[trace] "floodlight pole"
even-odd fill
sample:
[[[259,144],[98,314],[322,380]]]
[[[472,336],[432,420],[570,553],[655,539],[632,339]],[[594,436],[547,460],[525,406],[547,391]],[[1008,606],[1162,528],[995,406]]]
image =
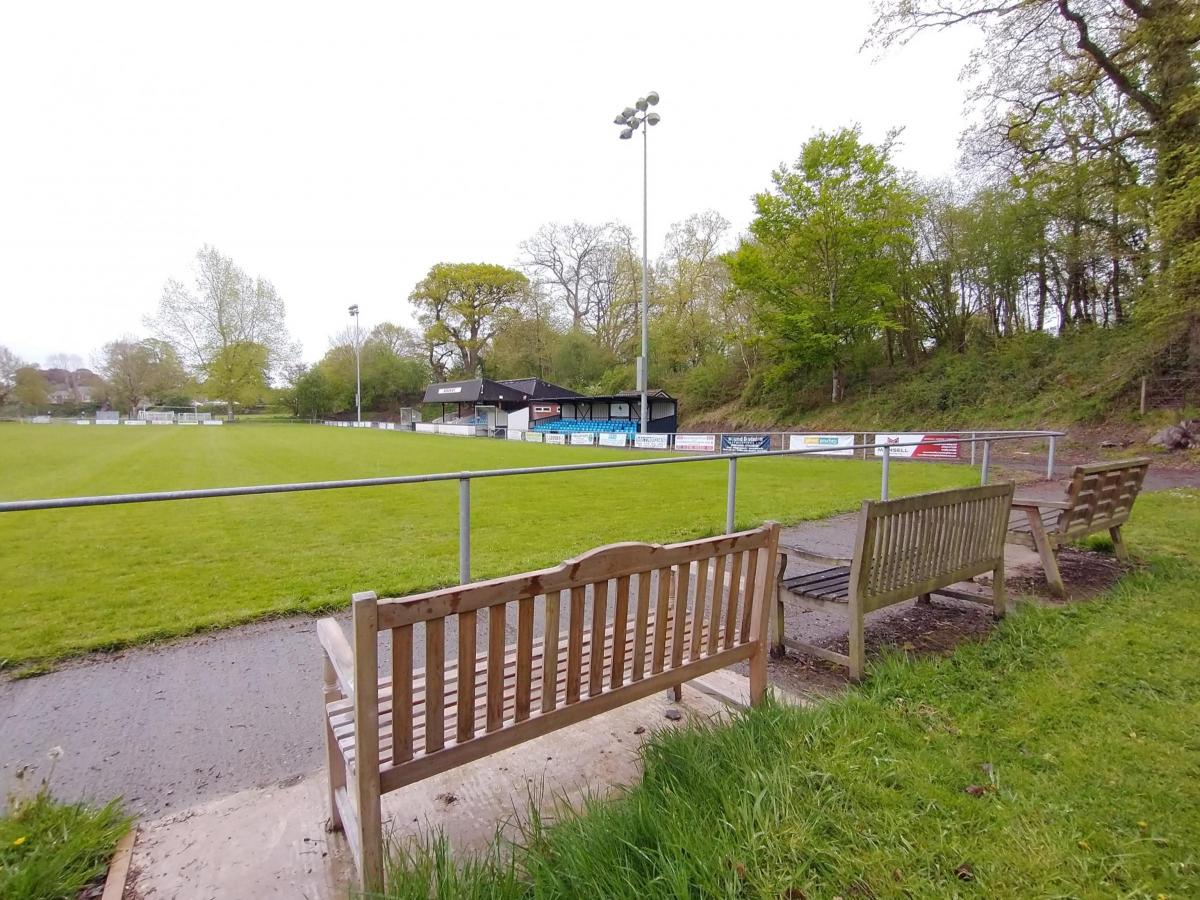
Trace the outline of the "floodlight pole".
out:
[[[356,375],[356,421],[361,424],[361,377],[360,354],[359,321],[359,308],[357,303],[349,307],[350,315],[354,318],[355,324],[355,353]]]
[[[640,431],[645,434],[649,429],[650,414],[648,392],[648,348],[649,344],[648,323],[648,289],[649,275],[648,250],[648,128],[657,124],[661,118],[656,112],[651,112],[649,108],[659,103],[659,94],[653,91],[638,99],[634,107],[626,107],[613,121],[622,128],[620,139],[630,139],[640,126],[643,132],[643,236],[641,300],[641,353],[637,360],[637,389],[640,396]]]
[[[648,127],[642,127],[644,151],[643,158],[643,238],[641,304],[641,361],[638,386],[641,403],[640,430],[647,434],[649,417],[648,400],[648,283],[649,276],[648,260]]]

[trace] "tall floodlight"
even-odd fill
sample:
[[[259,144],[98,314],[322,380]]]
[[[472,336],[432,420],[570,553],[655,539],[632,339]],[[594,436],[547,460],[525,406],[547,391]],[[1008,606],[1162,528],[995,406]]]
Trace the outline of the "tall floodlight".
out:
[[[640,430],[643,434],[648,431],[649,414],[648,393],[648,247],[648,128],[658,124],[661,118],[658,113],[649,111],[649,107],[657,105],[660,99],[657,92],[651,91],[644,97],[638,98],[634,107],[626,107],[614,120],[614,124],[621,126],[620,139],[629,140],[640,127],[643,135],[643,239],[641,301],[641,354],[637,361],[637,385],[641,403]]]
[[[360,355],[359,323],[359,308],[357,304],[349,306],[349,314],[355,321],[354,341],[356,372],[356,421],[361,423],[361,378]]]

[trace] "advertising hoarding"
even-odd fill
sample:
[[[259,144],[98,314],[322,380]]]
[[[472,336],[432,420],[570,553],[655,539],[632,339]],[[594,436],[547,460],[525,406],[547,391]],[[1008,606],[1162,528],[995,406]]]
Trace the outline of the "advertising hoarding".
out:
[[[873,443],[891,446],[890,454],[892,458],[936,459],[958,459],[961,444],[936,444],[927,442],[944,439],[955,439],[960,436],[955,434],[890,433],[876,433]],[[883,446],[875,447],[875,456],[883,456]]]
[[[853,456],[854,451],[850,448],[855,444],[855,434],[807,434],[805,435],[790,435],[788,448],[792,450],[809,450],[816,451],[811,455]]]
[[[674,444],[675,450],[702,452],[714,452],[716,445],[716,436],[711,434],[676,434]]]
[[[724,434],[721,439],[721,446],[722,452],[733,452],[742,453],[761,452],[770,450],[770,435],[742,434]]]

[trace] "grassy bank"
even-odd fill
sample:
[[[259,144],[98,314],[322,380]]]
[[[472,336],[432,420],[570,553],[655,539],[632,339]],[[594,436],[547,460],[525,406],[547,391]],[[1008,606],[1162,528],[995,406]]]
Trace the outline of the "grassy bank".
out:
[[[1064,608],[1026,608],[1006,621],[991,641],[963,646],[951,658],[910,661],[895,655],[872,668],[868,683],[839,700],[805,711],[771,705],[736,717],[728,727],[699,726],[656,737],[645,752],[645,779],[620,800],[594,803],[552,825],[531,824],[521,849],[453,865],[438,842],[396,861],[394,897],[944,897],[1187,897],[1200,895],[1200,665],[1194,650],[1200,615],[1195,586],[1200,575],[1200,494],[1179,492],[1139,500],[1130,541],[1148,564],[1102,598]]]
[[[823,374],[807,387],[790,383],[773,386],[766,380],[748,385],[736,402],[699,414],[695,403],[688,407],[688,424],[725,423],[731,427],[827,430],[976,428],[1032,428],[1107,423],[1122,427],[1146,425],[1147,435],[1158,420],[1153,414],[1154,403],[1164,398],[1153,390],[1150,395],[1152,416],[1144,420],[1137,415],[1140,375],[1174,371],[1167,362],[1155,363],[1157,352],[1146,336],[1132,327],[1116,329],[1086,329],[1056,337],[1041,332],[1014,336],[996,344],[975,345],[965,352],[940,351],[912,366],[899,359],[891,368],[879,362],[852,378],[845,400],[836,406],[828,404],[828,388]],[[1184,390],[1180,383],[1162,383],[1169,395]],[[1167,418],[1178,420],[1178,408]],[[1194,386],[1185,395],[1195,398]]]
[[[314,611],[345,605],[353,590],[395,595],[454,582],[457,572],[458,484],[447,483],[0,514],[0,667],[165,637],[287,612]],[[624,451],[296,425],[136,428],[0,425],[0,499],[49,497],[518,467],[632,458]],[[475,577],[506,574],[557,562],[591,547],[618,540],[666,541],[717,533],[724,523],[726,463],[717,461],[687,465],[481,480],[472,486],[472,558]],[[738,467],[738,521],[748,526],[770,518],[789,523],[849,509],[879,492],[879,463],[832,459],[745,459]],[[911,464],[892,467],[893,494],[969,484],[977,475],[964,467]]]
[[[82,804],[59,804],[44,790],[33,798],[12,803],[9,811],[0,817],[0,896],[12,900],[72,900],[104,874],[117,842],[132,824],[115,802],[100,808],[92,808]]]

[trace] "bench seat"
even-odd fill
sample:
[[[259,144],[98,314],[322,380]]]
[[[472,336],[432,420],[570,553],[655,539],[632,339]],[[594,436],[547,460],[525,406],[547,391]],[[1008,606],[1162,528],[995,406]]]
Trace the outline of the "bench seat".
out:
[[[1015,497],[1006,536],[1010,542],[1037,549],[1051,592],[1062,598],[1067,594],[1056,559],[1057,548],[1106,529],[1111,537],[1117,557],[1122,560],[1128,559],[1121,532],[1143,484],[1150,462],[1149,458],[1135,458],[1120,461],[1076,466],[1062,501]]]
[[[865,663],[864,616],[872,611],[913,598],[926,602],[932,594],[991,604],[997,616],[1003,615],[1006,603],[1003,578],[1004,536],[1014,489],[1012,483],[936,492],[886,501],[865,501],[859,512],[854,553],[848,562],[785,546],[779,562],[773,654],[781,658],[789,647],[847,667],[852,681],[862,678]],[[817,610],[837,609],[848,618],[849,654],[844,654],[785,636],[784,600]],[[840,564],[796,576],[785,576],[788,551],[808,561],[826,560]],[[967,593],[951,586],[991,571],[993,581],[990,597]]]
[[[350,770],[355,768],[356,739],[352,699],[342,698],[326,704],[326,712],[339,748]],[[393,699],[391,677],[379,679],[379,743],[382,775],[396,767],[393,757]],[[424,715],[426,688],[423,669],[414,673],[412,711],[412,760],[424,756],[425,736]],[[474,694],[474,735],[487,733],[487,652],[476,656]],[[502,720],[513,721],[516,704],[516,643],[507,646]],[[537,715],[543,700],[544,642],[539,639],[533,646],[530,697],[532,718]],[[450,661],[446,663],[443,692],[443,709],[456,710],[458,705],[458,661]],[[583,634],[579,697],[584,700],[590,696],[591,633]],[[634,680],[636,634],[627,628],[625,639],[625,655],[621,684]],[[609,680],[597,694],[612,688],[613,629],[606,628],[603,673]],[[555,684],[555,703],[549,708],[559,708],[567,702],[567,677],[565,669],[560,665]],[[449,716],[445,719],[444,748],[449,749],[458,741],[460,722]],[[667,658],[672,656],[675,632],[672,618],[668,617]],[[641,671],[650,671],[653,648],[644,646]],[[701,643],[708,642],[709,629],[707,623],[701,626]],[[691,615],[685,618],[684,633],[691,634],[693,623]],[[562,632],[559,647],[566,647],[567,634]],[[723,627],[718,634],[718,644],[723,643]],[[652,617],[647,626],[652,629],[655,623]]]
[[[678,698],[682,684],[740,662],[749,666],[749,703],[759,703],[767,685],[769,571],[777,554],[779,527],[771,522],[757,529],[668,545],[625,543],[601,547],[551,568],[399,598],[379,599],[372,591],[354,594],[350,644],[335,619],[317,622],[317,635],[323,651],[324,732],[329,779],[330,828],[345,832],[365,888],[375,892],[384,885],[384,851],[381,795],[671,688]],[[390,660],[380,660],[380,640],[390,641]],[[418,641],[423,648],[423,666],[416,665]],[[515,621],[516,641],[507,640]]]

